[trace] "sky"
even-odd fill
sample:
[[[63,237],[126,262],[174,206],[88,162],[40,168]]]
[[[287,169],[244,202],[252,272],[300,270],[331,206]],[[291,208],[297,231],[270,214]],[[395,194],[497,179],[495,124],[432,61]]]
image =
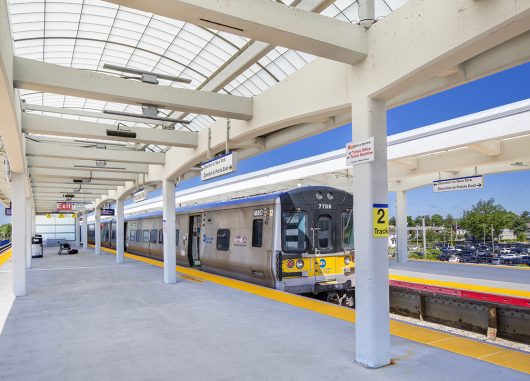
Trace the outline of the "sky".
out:
[[[522,65],[422,99],[387,111],[387,135],[391,135],[503,105],[530,98],[530,63]],[[461,217],[464,210],[469,209],[481,199],[493,198],[507,209],[520,214],[523,210],[530,210],[530,170],[515,173],[490,175],[484,177],[484,189],[455,192],[433,193],[431,185],[407,192],[408,214],[414,217],[418,215],[439,213],[445,216],[450,213],[455,217]],[[351,123],[335,129],[288,145],[239,162],[238,171],[224,178],[239,175],[345,147],[346,143],[351,141]],[[178,189],[185,189],[202,184],[199,177],[183,181]],[[389,192],[390,213],[395,216],[395,193]],[[161,191],[156,191],[153,195],[158,195]]]

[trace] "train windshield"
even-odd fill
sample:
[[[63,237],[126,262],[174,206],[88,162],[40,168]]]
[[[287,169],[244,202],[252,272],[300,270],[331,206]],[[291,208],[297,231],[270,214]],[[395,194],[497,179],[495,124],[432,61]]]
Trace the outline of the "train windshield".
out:
[[[353,214],[351,210],[341,214],[342,234],[342,245],[343,249],[354,249],[353,223]]]
[[[307,217],[306,212],[285,212],[282,214],[283,226],[283,250],[287,252],[301,252],[306,250]]]
[[[332,244],[331,237],[331,216],[327,215],[322,215],[318,217],[318,238],[317,242],[318,248],[325,251],[331,249]]]

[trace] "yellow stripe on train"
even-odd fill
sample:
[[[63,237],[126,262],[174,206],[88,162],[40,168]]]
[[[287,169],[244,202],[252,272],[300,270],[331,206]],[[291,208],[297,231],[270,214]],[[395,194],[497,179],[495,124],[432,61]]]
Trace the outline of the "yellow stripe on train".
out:
[[[325,276],[341,274],[341,275],[347,272],[353,271],[354,267],[353,261],[351,256],[338,255],[336,256],[321,256],[309,257],[286,259],[282,260],[282,272],[285,277],[289,277],[290,273],[293,277],[310,276]]]

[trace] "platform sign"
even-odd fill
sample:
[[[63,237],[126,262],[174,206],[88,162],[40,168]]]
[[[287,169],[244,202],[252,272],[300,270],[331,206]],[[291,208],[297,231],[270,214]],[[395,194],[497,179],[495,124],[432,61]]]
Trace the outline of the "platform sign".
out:
[[[107,209],[101,209],[101,216],[113,216],[115,215],[115,211],[114,209],[110,209],[106,208]]]
[[[373,204],[373,236],[376,238],[384,237],[388,237],[389,233],[388,204]]]
[[[73,203],[69,202],[57,202],[56,205],[56,210],[61,211],[72,211],[73,209]]]
[[[374,137],[370,137],[361,141],[348,143],[346,146],[346,164],[349,166],[353,166],[368,163],[374,161],[375,154],[374,147]]]
[[[147,191],[146,189],[142,189],[132,194],[133,201],[134,203],[146,200],[147,198]]]
[[[204,181],[231,173],[237,170],[238,157],[236,152],[232,152],[223,156],[219,156],[209,161],[205,162],[201,164],[201,180]]]
[[[5,216],[12,216],[12,209],[13,208],[9,207],[4,209],[5,211]]]
[[[445,192],[467,190],[482,189],[484,185],[482,175],[478,175],[476,176],[472,176],[440,180],[433,181],[433,192]]]
[[[73,203],[73,207],[72,210],[74,211],[81,212],[86,210],[90,210],[92,209],[92,205],[90,204],[77,203]]]

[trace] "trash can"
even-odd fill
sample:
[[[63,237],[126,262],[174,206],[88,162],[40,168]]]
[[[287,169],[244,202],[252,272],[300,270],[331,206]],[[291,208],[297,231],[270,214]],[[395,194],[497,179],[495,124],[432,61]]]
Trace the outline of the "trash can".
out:
[[[42,258],[43,256],[43,250],[42,237],[41,235],[37,235],[33,237],[32,238],[32,258]]]

